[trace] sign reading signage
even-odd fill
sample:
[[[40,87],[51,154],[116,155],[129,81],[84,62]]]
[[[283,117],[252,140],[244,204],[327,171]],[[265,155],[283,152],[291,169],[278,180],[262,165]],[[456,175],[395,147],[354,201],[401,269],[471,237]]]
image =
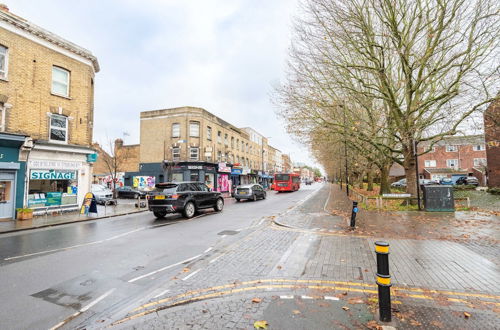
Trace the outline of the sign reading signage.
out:
[[[75,180],[76,178],[76,172],[72,171],[65,172],[61,171],[47,170],[31,170],[30,177],[31,180]]]

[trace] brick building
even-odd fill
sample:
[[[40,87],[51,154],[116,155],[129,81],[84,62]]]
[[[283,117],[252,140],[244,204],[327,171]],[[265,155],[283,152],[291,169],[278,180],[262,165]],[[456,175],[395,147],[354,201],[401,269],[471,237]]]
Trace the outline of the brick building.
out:
[[[293,169],[292,162],[290,156],[286,154],[282,154],[282,169],[283,173],[290,173]]]
[[[20,145],[10,142],[11,148],[17,148],[17,158],[14,151],[10,152],[10,165],[0,165],[0,178],[2,186],[10,185],[10,200],[2,205],[9,204],[9,211],[4,207],[0,212],[0,217],[13,217],[15,207],[29,207],[39,211],[50,209],[77,209],[89,187],[92,175],[92,156],[95,152],[91,149],[94,103],[94,76],[99,70],[97,59],[88,51],[10,12],[7,7],[3,6],[0,9],[0,132],[24,137],[24,142]]]
[[[444,177],[456,178],[460,176],[472,175],[478,177],[481,185],[486,185],[486,179],[485,171],[486,167],[486,151],[484,135],[474,135],[472,136],[455,136],[445,137],[444,139],[433,144],[430,142],[421,142],[418,146],[419,153],[426,151],[428,152],[418,157],[419,173],[422,178],[438,180]]]
[[[491,188],[496,187],[500,187],[500,99],[495,100],[497,101],[491,103],[484,115],[485,136],[487,159],[488,186]]]
[[[175,108],[140,112],[140,121],[139,171],[126,173],[125,178],[125,185],[131,185],[135,177],[146,177],[149,182],[178,181],[189,180],[206,182],[215,189],[221,191],[228,191],[232,185],[243,184],[253,182],[260,182],[267,186],[271,178],[270,172],[276,165],[266,138],[250,127],[238,128],[202,108],[190,107]]]

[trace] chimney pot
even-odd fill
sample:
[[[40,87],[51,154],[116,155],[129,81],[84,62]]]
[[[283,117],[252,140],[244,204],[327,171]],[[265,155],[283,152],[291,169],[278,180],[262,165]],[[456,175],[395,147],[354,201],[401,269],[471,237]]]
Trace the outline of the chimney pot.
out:
[[[7,12],[9,12],[9,9],[7,5],[3,4],[0,3],[0,10]]]

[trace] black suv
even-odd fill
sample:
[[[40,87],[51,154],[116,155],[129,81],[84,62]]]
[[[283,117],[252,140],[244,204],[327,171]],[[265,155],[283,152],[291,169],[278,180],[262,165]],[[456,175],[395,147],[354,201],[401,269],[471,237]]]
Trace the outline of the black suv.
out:
[[[187,218],[193,217],[197,210],[209,208],[213,208],[218,212],[222,211],[224,206],[224,202],[223,198],[219,192],[212,192],[204,183],[198,182],[181,182],[177,183],[160,183],[155,185],[155,190],[148,193],[147,197],[149,210],[152,211],[157,218],[163,218],[169,213],[181,213]]]

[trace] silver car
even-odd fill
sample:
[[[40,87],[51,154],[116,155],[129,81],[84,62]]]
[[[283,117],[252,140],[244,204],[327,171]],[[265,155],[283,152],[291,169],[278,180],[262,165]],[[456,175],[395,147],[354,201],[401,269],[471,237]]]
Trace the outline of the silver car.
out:
[[[236,200],[238,202],[243,199],[251,200],[255,201],[258,199],[265,199],[266,197],[266,192],[262,186],[258,184],[250,184],[246,185],[242,185],[237,187],[234,194],[234,197]]]
[[[104,186],[99,184],[92,184],[91,192],[93,193],[96,200],[97,204],[101,204],[103,205],[111,203],[113,200],[113,195],[111,190]]]

